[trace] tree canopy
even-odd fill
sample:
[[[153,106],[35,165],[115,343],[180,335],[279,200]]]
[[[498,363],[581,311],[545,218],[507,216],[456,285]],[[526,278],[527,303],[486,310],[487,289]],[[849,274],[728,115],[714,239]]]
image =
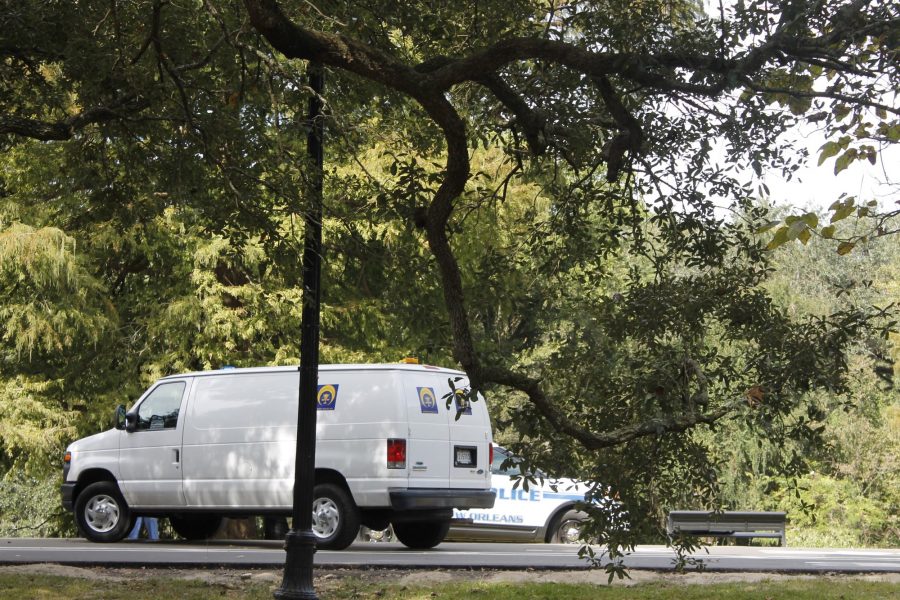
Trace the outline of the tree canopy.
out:
[[[882,145],[898,142],[898,7],[873,0],[742,2],[714,7],[674,1],[282,2],[271,0],[130,3],[114,0],[6,2],[0,10],[0,141],[5,151],[0,189],[4,289],[3,378],[18,397],[48,398],[47,386],[72,387],[62,416],[114,405],[123,373],[154,375],[178,369],[296,360],[300,216],[309,172],[302,151],[307,61],[327,66],[328,140],[324,358],[363,361],[414,353],[434,362],[455,361],[469,374],[473,393],[487,389],[496,400],[496,425],[528,455],[577,471],[570,474],[614,487],[634,514],[652,515],[673,498],[710,505],[719,491],[708,433],[735,419],[770,441],[816,435],[808,391],[844,389],[848,344],[871,329],[884,308],[840,307],[828,315],[793,315],[765,288],[772,266],[760,232],[773,218],[757,200],[760,175],[773,168],[789,174],[807,157],[780,142],[783,133],[800,122],[818,124],[829,138],[819,160],[875,160]],[[774,242],[836,234],[806,215],[783,221]],[[884,233],[893,214],[858,199],[842,199],[831,217],[874,217]],[[8,454],[16,458],[15,436],[3,435]],[[642,532],[636,517],[625,538]],[[103,416],[93,416],[78,425],[87,429]]]

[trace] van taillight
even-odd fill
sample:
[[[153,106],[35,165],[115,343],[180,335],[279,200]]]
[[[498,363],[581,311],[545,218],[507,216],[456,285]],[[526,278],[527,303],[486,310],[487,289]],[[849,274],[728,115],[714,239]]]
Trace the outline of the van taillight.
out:
[[[387,469],[406,469],[406,439],[387,439]]]
[[[489,443],[489,452],[488,471],[490,472],[491,467],[493,463],[494,450],[493,445],[492,443]]]

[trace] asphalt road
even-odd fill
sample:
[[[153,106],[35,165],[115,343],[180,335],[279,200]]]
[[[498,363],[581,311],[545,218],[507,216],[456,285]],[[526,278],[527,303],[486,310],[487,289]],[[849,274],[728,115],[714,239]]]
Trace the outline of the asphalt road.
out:
[[[96,544],[78,539],[0,539],[0,564],[43,563],[114,566],[180,566],[281,567],[285,561],[280,542],[241,542],[213,541],[202,543],[133,541],[110,544]],[[587,568],[586,563],[577,557],[577,546],[533,544],[445,543],[428,551],[410,550],[397,543],[368,543],[360,542],[343,551],[318,551],[315,556],[315,564],[322,567],[368,566],[406,568],[574,569]],[[703,559],[707,570],[731,571],[802,572],[889,572],[900,573],[900,550],[834,550],[761,547],[714,546],[696,556]],[[627,557],[626,564],[633,569],[669,570],[673,567],[673,552],[662,546],[643,546]]]

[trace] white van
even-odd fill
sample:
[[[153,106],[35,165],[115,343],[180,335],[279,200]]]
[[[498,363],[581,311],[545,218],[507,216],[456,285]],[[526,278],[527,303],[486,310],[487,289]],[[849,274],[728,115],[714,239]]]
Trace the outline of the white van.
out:
[[[136,516],[168,517],[175,531],[187,539],[204,539],[215,533],[225,516],[291,515],[300,373],[296,366],[196,372],[166,377],[153,384],[126,413],[124,406],[117,408],[116,428],[72,443],[66,451],[62,492],[64,507],[73,511],[80,530],[90,541],[111,542],[124,538]],[[490,508],[496,496],[490,488],[492,437],[485,401],[447,406],[442,397],[451,390],[450,379],[458,389],[468,385],[463,372],[416,364],[377,365],[322,365],[319,370],[316,461],[313,520],[319,548],[342,549],[353,543],[361,524],[376,530],[392,525],[398,539],[409,547],[426,548],[440,544],[447,532],[455,508]]]

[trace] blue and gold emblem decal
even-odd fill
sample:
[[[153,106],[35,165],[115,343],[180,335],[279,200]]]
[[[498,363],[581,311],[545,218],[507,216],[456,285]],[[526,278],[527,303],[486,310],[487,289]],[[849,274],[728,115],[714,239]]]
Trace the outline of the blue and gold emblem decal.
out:
[[[462,415],[472,415],[472,408],[470,402],[462,389],[456,389],[454,394],[457,416]]]
[[[438,406],[433,388],[427,387],[417,387],[418,394],[421,412],[424,413],[438,414]]]
[[[339,384],[325,384],[318,386],[317,399],[317,410],[334,410],[337,399]]]

